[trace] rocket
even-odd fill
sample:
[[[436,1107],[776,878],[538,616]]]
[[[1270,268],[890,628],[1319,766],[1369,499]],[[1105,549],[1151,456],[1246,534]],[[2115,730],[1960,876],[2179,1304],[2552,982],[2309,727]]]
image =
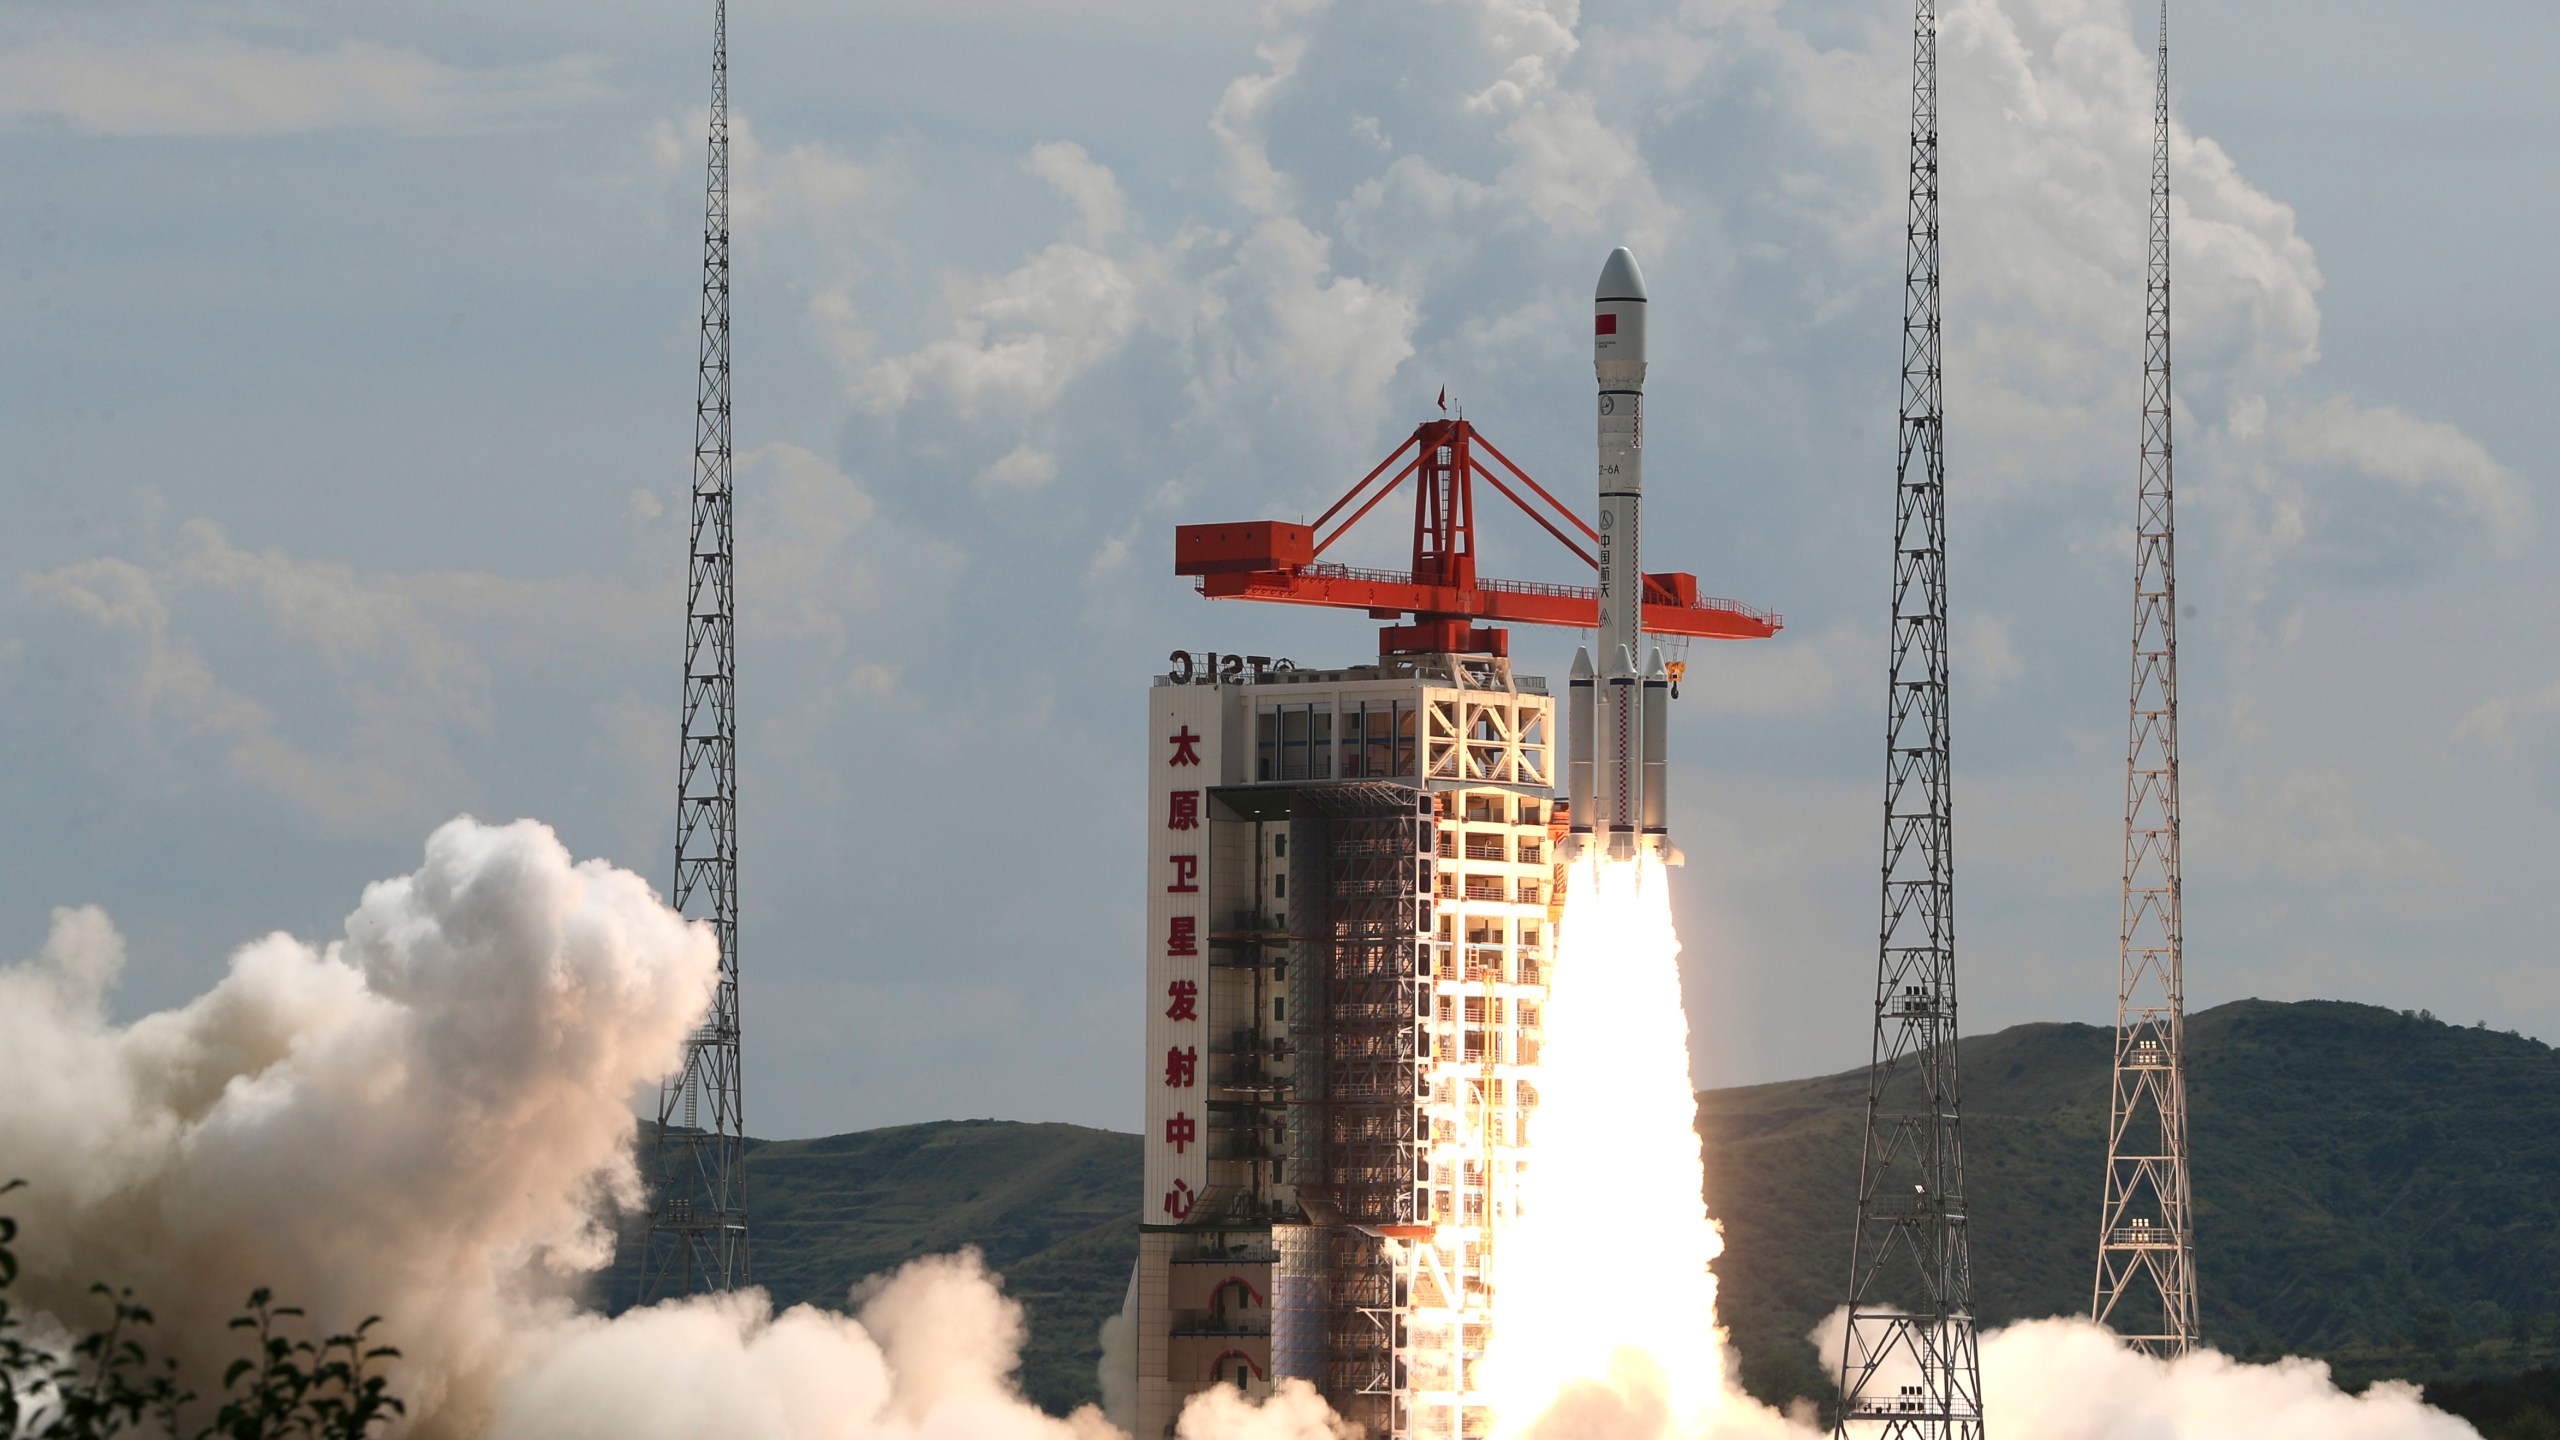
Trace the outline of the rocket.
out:
[[[1667,762],[1668,670],[1659,647],[1645,648],[1640,630],[1644,584],[1641,561],[1642,405],[1646,366],[1646,291],[1633,255],[1622,246],[1609,254],[1595,292],[1594,362],[1597,385],[1598,595],[1595,665],[1590,647],[1577,649],[1569,682],[1568,788],[1570,809],[1566,859],[1593,849],[1613,860],[1629,860],[1648,848],[1674,864],[1680,857],[1667,838]]]

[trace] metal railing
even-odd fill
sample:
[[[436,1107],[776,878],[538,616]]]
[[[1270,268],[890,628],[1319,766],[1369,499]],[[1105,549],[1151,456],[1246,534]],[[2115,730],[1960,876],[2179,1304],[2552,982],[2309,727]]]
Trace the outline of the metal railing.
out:
[[[1598,592],[1595,586],[1479,578],[1473,588],[1487,592],[1597,601]],[[1346,566],[1330,562],[1313,562],[1297,567],[1295,574],[1305,577],[1406,585],[1429,583],[1417,581],[1411,573]],[[1700,595],[1689,608],[1737,613],[1774,626],[1781,621],[1780,613],[1730,598]]]

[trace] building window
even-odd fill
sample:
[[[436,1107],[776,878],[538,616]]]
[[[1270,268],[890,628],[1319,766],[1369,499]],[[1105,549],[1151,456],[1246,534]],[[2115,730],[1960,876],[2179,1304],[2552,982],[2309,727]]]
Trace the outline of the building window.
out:
[[[1332,712],[1326,704],[1314,703],[1272,706],[1257,713],[1257,780],[1264,782],[1332,778]]]
[[[1413,707],[1401,702],[1373,700],[1344,703],[1342,714],[1342,775],[1346,778],[1375,778],[1408,777],[1416,774],[1414,754],[1417,715]]]
[[[1275,898],[1285,898],[1286,894],[1287,877],[1285,873],[1273,876],[1273,893]]]
[[[1273,834],[1273,853],[1276,858],[1285,858],[1287,854],[1287,833]]]

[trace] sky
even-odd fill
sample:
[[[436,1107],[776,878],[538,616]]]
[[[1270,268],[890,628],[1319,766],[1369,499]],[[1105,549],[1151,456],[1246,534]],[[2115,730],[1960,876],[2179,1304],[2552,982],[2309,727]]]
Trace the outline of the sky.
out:
[[[1785,613],[1776,640],[1698,648],[1672,736],[1678,912],[1699,1082],[1778,1080],[1863,1063],[1873,980],[1909,15],[1873,0],[1274,0],[1261,6],[1144,0],[740,0],[733,15],[744,1043],[749,1130],[778,1137],[968,1116],[1135,1125],[1145,686],[1172,649],[1259,651],[1337,665],[1374,653],[1362,616],[1206,603],[1169,572],[1173,524],[1315,514],[1450,395],[1509,456],[1570,497],[1589,462],[1588,288],[1613,244],[1636,248],[1653,294],[1648,563]],[[707,4],[19,3],[0,4],[0,319],[15,342],[0,354],[0,683],[13,711],[0,777],[0,957],[35,953],[54,905],[102,904],[131,941],[118,1013],[135,1016],[202,992],[240,947],[278,929],[320,941],[453,815],[547,821],[570,848],[665,880],[671,834],[709,19]],[[2560,499],[2549,388],[2560,307],[2540,243],[2560,222],[2554,10],[2522,3],[2240,0],[2177,14],[2173,79],[2188,999],[2196,1009],[2240,997],[2357,999],[2560,1040],[2544,873],[2560,805]],[[2113,0],[1944,0],[1941,33],[1960,978],[1966,1031],[2113,1013],[2152,17]],[[1521,522],[1487,535],[1488,573],[1570,581],[1570,559]],[[1573,636],[1519,632],[1522,670],[1561,673]],[[1393,559],[1392,518],[1355,559]]]

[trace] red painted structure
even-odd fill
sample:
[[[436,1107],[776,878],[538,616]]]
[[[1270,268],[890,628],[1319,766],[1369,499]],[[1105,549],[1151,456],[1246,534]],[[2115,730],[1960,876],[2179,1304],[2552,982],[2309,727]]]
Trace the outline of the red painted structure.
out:
[[[1482,579],[1476,570],[1474,480],[1481,478],[1591,567],[1597,564],[1580,539],[1597,540],[1597,532],[1483,438],[1468,421],[1459,419],[1424,422],[1399,448],[1308,526],[1272,521],[1177,526],[1175,573],[1196,578],[1201,595],[1366,610],[1376,619],[1406,621],[1381,628],[1381,655],[1458,654],[1508,655],[1508,632],[1485,621],[1590,629],[1598,623],[1596,587]],[[1693,573],[1646,573],[1641,631],[1658,636],[1723,639],[1767,638],[1783,627],[1780,615],[1732,600],[1701,596]],[[1411,570],[1407,572],[1362,570],[1322,561],[1319,557],[1409,478],[1416,480]]]

